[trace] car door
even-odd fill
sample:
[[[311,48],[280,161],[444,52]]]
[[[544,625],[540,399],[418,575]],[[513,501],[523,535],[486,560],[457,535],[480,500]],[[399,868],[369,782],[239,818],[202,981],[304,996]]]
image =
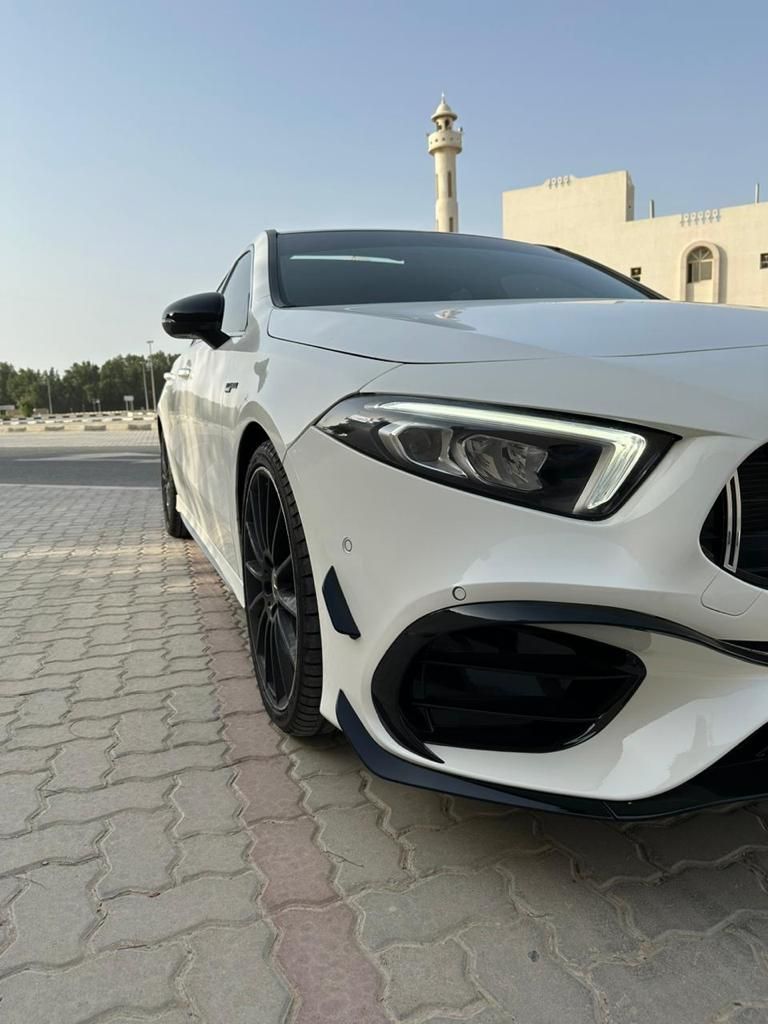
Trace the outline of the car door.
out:
[[[164,374],[164,383],[158,406],[161,417],[164,440],[169,457],[178,499],[179,508],[185,516],[190,517],[195,506],[193,498],[194,486],[193,468],[187,456],[188,442],[188,430],[186,420],[185,384],[190,371],[190,350],[193,343],[188,342],[186,351],[177,356],[170,370]]]
[[[248,327],[251,286],[252,253],[249,249],[236,260],[219,289],[224,297],[224,309],[221,330],[230,339],[220,348],[214,349],[201,341],[193,346],[188,374],[184,384],[187,410],[186,420],[189,436],[185,446],[193,465],[197,492],[197,530],[219,563],[230,560],[229,476],[230,469],[222,441],[222,409],[231,381],[232,351]]]
[[[204,375],[205,350],[209,347],[203,342],[196,339],[177,360],[167,377],[165,401],[169,428],[167,441],[182,512],[196,532],[203,532],[206,518],[203,498],[204,488],[205,461],[201,449],[201,428],[199,403],[192,387],[192,382],[201,380]]]

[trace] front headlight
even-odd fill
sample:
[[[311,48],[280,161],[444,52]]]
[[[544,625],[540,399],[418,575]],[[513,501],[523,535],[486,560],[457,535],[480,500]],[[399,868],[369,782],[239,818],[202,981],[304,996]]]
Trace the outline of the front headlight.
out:
[[[560,514],[595,519],[612,514],[674,442],[676,436],[659,431],[543,413],[461,403],[447,400],[379,395],[359,395],[342,401],[319,420],[316,426],[329,435],[367,455],[425,477],[491,497]]]

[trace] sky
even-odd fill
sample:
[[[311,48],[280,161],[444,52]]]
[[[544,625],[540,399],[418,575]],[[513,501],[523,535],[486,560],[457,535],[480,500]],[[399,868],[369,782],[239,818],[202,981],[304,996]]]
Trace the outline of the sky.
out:
[[[145,350],[148,338],[173,351],[159,324],[163,306],[182,295],[214,288],[233,259],[262,228],[374,227],[433,228],[433,169],[425,148],[430,116],[444,90],[466,132],[457,177],[462,231],[501,234],[501,192],[563,174],[586,175],[627,168],[635,181],[638,216],[654,197],[657,215],[751,202],[757,179],[768,199],[768,107],[765,70],[768,6],[765,0],[630,3],[620,0],[352,0],[245,2],[241,0],[0,0],[3,60],[0,64],[0,359],[39,368]]]

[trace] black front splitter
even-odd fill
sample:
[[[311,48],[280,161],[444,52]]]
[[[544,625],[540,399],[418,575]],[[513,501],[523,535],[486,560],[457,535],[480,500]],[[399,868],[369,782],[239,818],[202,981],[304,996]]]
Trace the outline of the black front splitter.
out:
[[[716,764],[685,784],[660,795],[633,801],[606,801],[520,789],[478,781],[409,762],[379,746],[367,731],[344,693],[340,690],[336,707],[339,725],[369,771],[387,780],[451,795],[486,801],[534,811],[565,814],[604,820],[636,821],[667,817],[720,805],[751,802],[768,797],[768,763],[763,759],[735,764]]]

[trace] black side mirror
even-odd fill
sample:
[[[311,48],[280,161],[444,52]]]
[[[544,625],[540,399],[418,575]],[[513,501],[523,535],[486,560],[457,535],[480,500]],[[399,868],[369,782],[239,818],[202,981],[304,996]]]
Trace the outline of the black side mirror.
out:
[[[173,338],[184,339],[199,338],[213,348],[218,348],[230,337],[221,331],[224,308],[224,296],[218,292],[206,292],[186,297],[170,304],[165,310],[162,317],[162,325],[165,332]]]

